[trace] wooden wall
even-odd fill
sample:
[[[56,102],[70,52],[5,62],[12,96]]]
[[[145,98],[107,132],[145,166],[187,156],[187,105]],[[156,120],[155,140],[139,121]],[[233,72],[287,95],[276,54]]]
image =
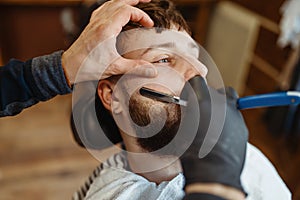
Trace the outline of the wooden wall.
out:
[[[18,2],[11,3],[4,1],[0,3],[0,46],[3,62],[6,63],[9,59],[14,58],[25,60],[33,57],[50,53],[61,49],[65,50],[69,46],[68,37],[63,29],[61,21],[61,15],[64,9],[73,9],[74,13],[78,8],[73,4],[39,4],[34,2],[24,3],[22,4]]]
[[[253,12],[260,21],[260,25],[258,37],[252,57],[250,70],[248,75],[247,84],[247,89],[246,93],[262,93],[271,92],[279,89],[280,88],[285,89],[289,86],[287,84],[289,81],[291,69],[295,61],[295,52],[290,47],[282,48],[277,45],[277,41],[280,33],[279,23],[281,18],[280,9],[285,0],[264,1],[258,0],[231,0],[234,2]]]

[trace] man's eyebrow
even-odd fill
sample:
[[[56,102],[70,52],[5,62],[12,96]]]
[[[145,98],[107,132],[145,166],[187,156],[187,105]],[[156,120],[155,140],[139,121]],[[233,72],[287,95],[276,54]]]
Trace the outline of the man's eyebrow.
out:
[[[167,48],[171,49],[174,48],[172,49],[176,48],[176,43],[174,42],[169,42],[167,43],[160,44],[154,45],[152,45],[146,49],[141,53],[141,56],[146,54],[147,53],[152,50],[154,50],[158,48]],[[198,45],[192,42],[189,42],[188,46],[192,48],[194,48],[198,50],[199,50],[199,49]]]
[[[159,48],[172,48],[176,47],[176,44],[173,42],[169,42],[167,43],[160,44],[154,45],[152,45],[144,50],[141,54],[142,55],[146,54],[147,53],[152,50]]]

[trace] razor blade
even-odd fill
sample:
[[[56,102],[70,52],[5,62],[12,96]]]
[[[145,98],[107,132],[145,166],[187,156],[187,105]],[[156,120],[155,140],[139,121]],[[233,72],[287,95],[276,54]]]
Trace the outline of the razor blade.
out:
[[[160,92],[144,87],[143,86],[140,90],[140,94],[143,96],[160,101],[168,103],[172,103],[183,106],[187,106],[187,101],[180,99],[180,97],[171,95],[164,93]]]

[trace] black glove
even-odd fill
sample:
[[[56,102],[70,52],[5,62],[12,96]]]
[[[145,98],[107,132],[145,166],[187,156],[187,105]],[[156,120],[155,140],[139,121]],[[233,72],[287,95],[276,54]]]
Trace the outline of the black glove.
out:
[[[200,113],[200,120],[197,134],[192,144],[182,156],[181,159],[183,170],[186,180],[186,186],[195,183],[218,183],[233,187],[243,192],[245,192],[241,184],[240,177],[244,165],[248,135],[248,131],[242,116],[236,106],[237,96],[236,92],[231,88],[226,88],[226,98],[224,98],[224,93],[208,87],[206,83],[202,77],[197,76],[190,80],[189,82],[197,96]],[[209,136],[207,132],[211,116],[211,106],[215,106],[215,108],[220,108],[226,104],[226,113],[224,126],[220,136],[212,150],[203,158],[199,158],[198,155],[200,148],[204,141],[214,143],[215,138]],[[213,126],[223,122],[219,121],[212,121],[211,124]],[[212,98],[217,99],[217,103],[212,105]],[[228,101],[222,101],[222,98]]]

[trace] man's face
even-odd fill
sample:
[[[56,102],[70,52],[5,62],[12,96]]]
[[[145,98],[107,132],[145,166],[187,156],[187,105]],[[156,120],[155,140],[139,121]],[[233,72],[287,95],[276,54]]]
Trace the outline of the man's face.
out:
[[[122,36],[118,40],[118,48],[124,57],[130,59],[141,59],[151,63],[156,66],[169,68],[177,73],[176,77],[170,74],[164,74],[164,76],[157,76],[161,79],[164,79],[165,85],[152,83],[144,84],[144,86],[161,92],[179,96],[185,82],[196,75],[206,76],[207,68],[198,61],[199,50],[197,45],[189,35],[185,32],[174,34],[174,31],[165,31],[158,33],[154,30],[150,31],[141,29]],[[137,142],[143,149],[149,152],[155,151],[167,145],[175,136],[179,127],[181,119],[181,110],[179,105],[157,101],[140,95],[138,91],[135,91],[131,96],[129,102],[129,113],[132,120],[135,123],[140,127],[144,127],[151,123],[158,123],[162,115],[159,110],[156,114],[154,120],[150,120],[149,111],[154,108],[164,109],[167,117],[164,126],[159,132],[154,135],[143,128],[136,129]],[[152,135],[149,137],[146,135]],[[143,81],[141,77],[141,82]]]

